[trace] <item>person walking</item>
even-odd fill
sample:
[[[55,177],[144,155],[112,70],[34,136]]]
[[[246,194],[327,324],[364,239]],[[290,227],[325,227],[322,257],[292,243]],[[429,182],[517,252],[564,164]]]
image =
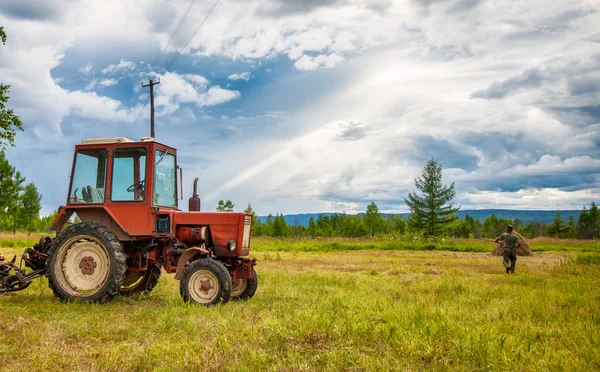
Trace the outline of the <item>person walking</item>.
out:
[[[504,245],[503,250],[503,264],[506,269],[506,273],[514,273],[517,259],[516,254],[516,250],[517,246],[521,246],[520,239],[517,235],[513,234],[513,226],[507,224],[506,228],[506,232],[501,235],[495,239],[495,242],[503,241]]]

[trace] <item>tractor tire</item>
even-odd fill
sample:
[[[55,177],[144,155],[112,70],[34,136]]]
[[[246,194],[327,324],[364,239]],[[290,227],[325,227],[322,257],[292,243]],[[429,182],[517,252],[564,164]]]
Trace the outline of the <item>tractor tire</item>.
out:
[[[85,303],[104,303],[111,300],[118,293],[124,280],[127,269],[126,258],[121,241],[107,228],[95,223],[82,222],[71,226],[60,232],[53,241],[48,252],[49,258],[46,262],[46,274],[49,284],[55,295],[63,301],[73,301]]]
[[[145,272],[131,272],[127,274],[123,283],[118,293],[122,295],[145,294],[149,294],[157,284],[161,275],[161,270],[159,265],[155,264],[150,264]]]
[[[232,284],[231,277],[225,266],[219,261],[212,259],[198,259],[187,266],[183,272],[182,278],[180,282],[180,291],[183,301],[207,306],[211,306],[220,303],[226,303],[230,299]]]
[[[256,292],[258,284],[258,277],[254,268],[253,270],[253,277],[250,279],[239,279],[237,285],[232,286],[231,296],[231,300],[246,300],[252,298]]]

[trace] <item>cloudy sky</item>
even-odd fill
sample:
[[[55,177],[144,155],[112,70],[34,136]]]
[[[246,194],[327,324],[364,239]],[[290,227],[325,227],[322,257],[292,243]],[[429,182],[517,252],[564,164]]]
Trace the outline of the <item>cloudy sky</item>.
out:
[[[8,43],[0,48],[0,82],[12,84],[10,105],[21,116],[26,130],[17,136],[17,147],[8,149],[9,160],[43,192],[44,213],[65,202],[74,145],[84,138],[125,136],[134,139],[149,135],[148,91],[139,87],[144,79],[161,77],[156,90],[157,140],[178,148],[188,198],[194,176],[199,176],[204,209],[213,209],[219,199],[231,199],[240,210],[250,202],[258,213],[357,212],[374,200],[384,212],[407,211],[404,200],[426,161],[433,157],[443,163],[445,183],[456,182],[456,203],[464,208],[578,209],[600,196],[600,4],[599,0],[525,1],[447,0],[221,0],[196,34],[198,27],[214,5],[215,1],[165,0],[0,0],[0,23],[8,33]]]

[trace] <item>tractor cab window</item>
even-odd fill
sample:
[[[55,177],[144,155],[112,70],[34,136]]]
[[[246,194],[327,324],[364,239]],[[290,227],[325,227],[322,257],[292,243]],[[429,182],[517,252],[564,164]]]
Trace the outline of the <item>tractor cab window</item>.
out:
[[[176,166],[175,155],[170,154],[165,151],[156,149],[154,157],[155,166],[154,169],[153,205],[175,207],[177,206],[176,193]]]
[[[69,198],[69,203],[77,204],[78,203],[104,203],[105,198],[106,182],[107,151],[103,149],[82,149],[77,152],[75,160],[71,186]]]
[[[113,158],[112,184],[111,201],[143,201],[145,197],[146,162],[147,152],[145,148],[121,148],[115,150]]]

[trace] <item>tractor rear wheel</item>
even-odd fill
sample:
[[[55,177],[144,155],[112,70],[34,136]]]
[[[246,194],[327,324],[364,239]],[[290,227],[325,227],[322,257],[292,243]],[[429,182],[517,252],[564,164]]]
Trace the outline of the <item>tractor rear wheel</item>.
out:
[[[46,262],[46,275],[49,281],[49,286],[57,297],[64,301],[73,301],[90,303],[95,302],[103,303],[109,301],[117,294],[124,280],[127,268],[122,244],[114,234],[106,227],[93,223],[82,222],[71,226],[59,233],[53,241],[48,253],[49,258]]]
[[[221,262],[211,259],[199,259],[189,264],[184,270],[180,284],[180,292],[184,301],[209,306],[219,303],[225,303],[230,299],[232,286],[231,277],[225,266]]]
[[[238,279],[236,284],[232,285],[231,298],[233,300],[244,300],[249,299],[253,297],[257,289],[258,283],[258,277],[256,272],[253,268],[253,275],[251,279]]]
[[[141,272],[139,271],[132,271],[128,272],[118,294],[127,295],[131,295],[140,293],[147,294],[151,292],[157,284],[161,275],[161,270],[159,265],[155,264],[149,264],[147,270]]]

